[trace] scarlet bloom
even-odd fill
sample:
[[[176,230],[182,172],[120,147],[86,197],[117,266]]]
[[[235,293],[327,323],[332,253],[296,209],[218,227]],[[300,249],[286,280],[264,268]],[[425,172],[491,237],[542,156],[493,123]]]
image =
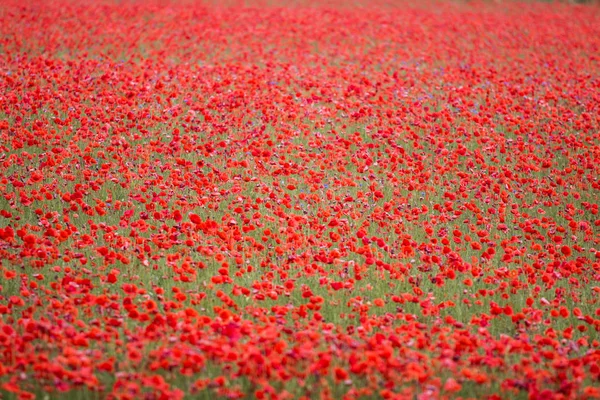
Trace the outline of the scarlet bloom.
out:
[[[343,381],[347,379],[348,377],[348,372],[342,368],[336,367],[334,370],[335,377],[336,381]]]
[[[189,215],[191,223],[192,222],[198,225],[202,223],[202,219],[198,215],[194,213],[190,213]]]
[[[444,385],[443,390],[450,393],[455,393],[461,390],[462,386],[461,384],[457,382],[454,378],[450,378],[448,379],[447,379]]]
[[[149,300],[144,303],[146,304],[144,304],[147,311],[153,311],[157,309],[157,307],[156,303],[152,300]]]

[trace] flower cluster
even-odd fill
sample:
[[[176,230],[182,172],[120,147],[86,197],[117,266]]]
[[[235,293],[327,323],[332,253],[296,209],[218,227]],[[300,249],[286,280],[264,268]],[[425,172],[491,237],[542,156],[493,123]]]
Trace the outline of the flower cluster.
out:
[[[193,2],[111,1],[6,1],[0,8],[0,392],[26,400],[44,392],[59,396],[78,394],[114,399],[176,399],[191,395],[227,398],[288,399],[429,398],[527,396],[532,399],[600,398],[600,326],[600,15],[593,6],[477,3],[395,4],[382,0],[360,5],[342,1],[252,2],[226,5]]]

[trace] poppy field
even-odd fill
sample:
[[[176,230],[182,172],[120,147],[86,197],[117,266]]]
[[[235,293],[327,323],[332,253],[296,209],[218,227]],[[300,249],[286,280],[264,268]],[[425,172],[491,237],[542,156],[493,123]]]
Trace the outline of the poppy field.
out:
[[[448,398],[529,399],[600,399],[600,8],[596,5],[527,2],[259,1],[220,2],[102,1],[4,1],[0,3],[0,399],[439,399]]]

